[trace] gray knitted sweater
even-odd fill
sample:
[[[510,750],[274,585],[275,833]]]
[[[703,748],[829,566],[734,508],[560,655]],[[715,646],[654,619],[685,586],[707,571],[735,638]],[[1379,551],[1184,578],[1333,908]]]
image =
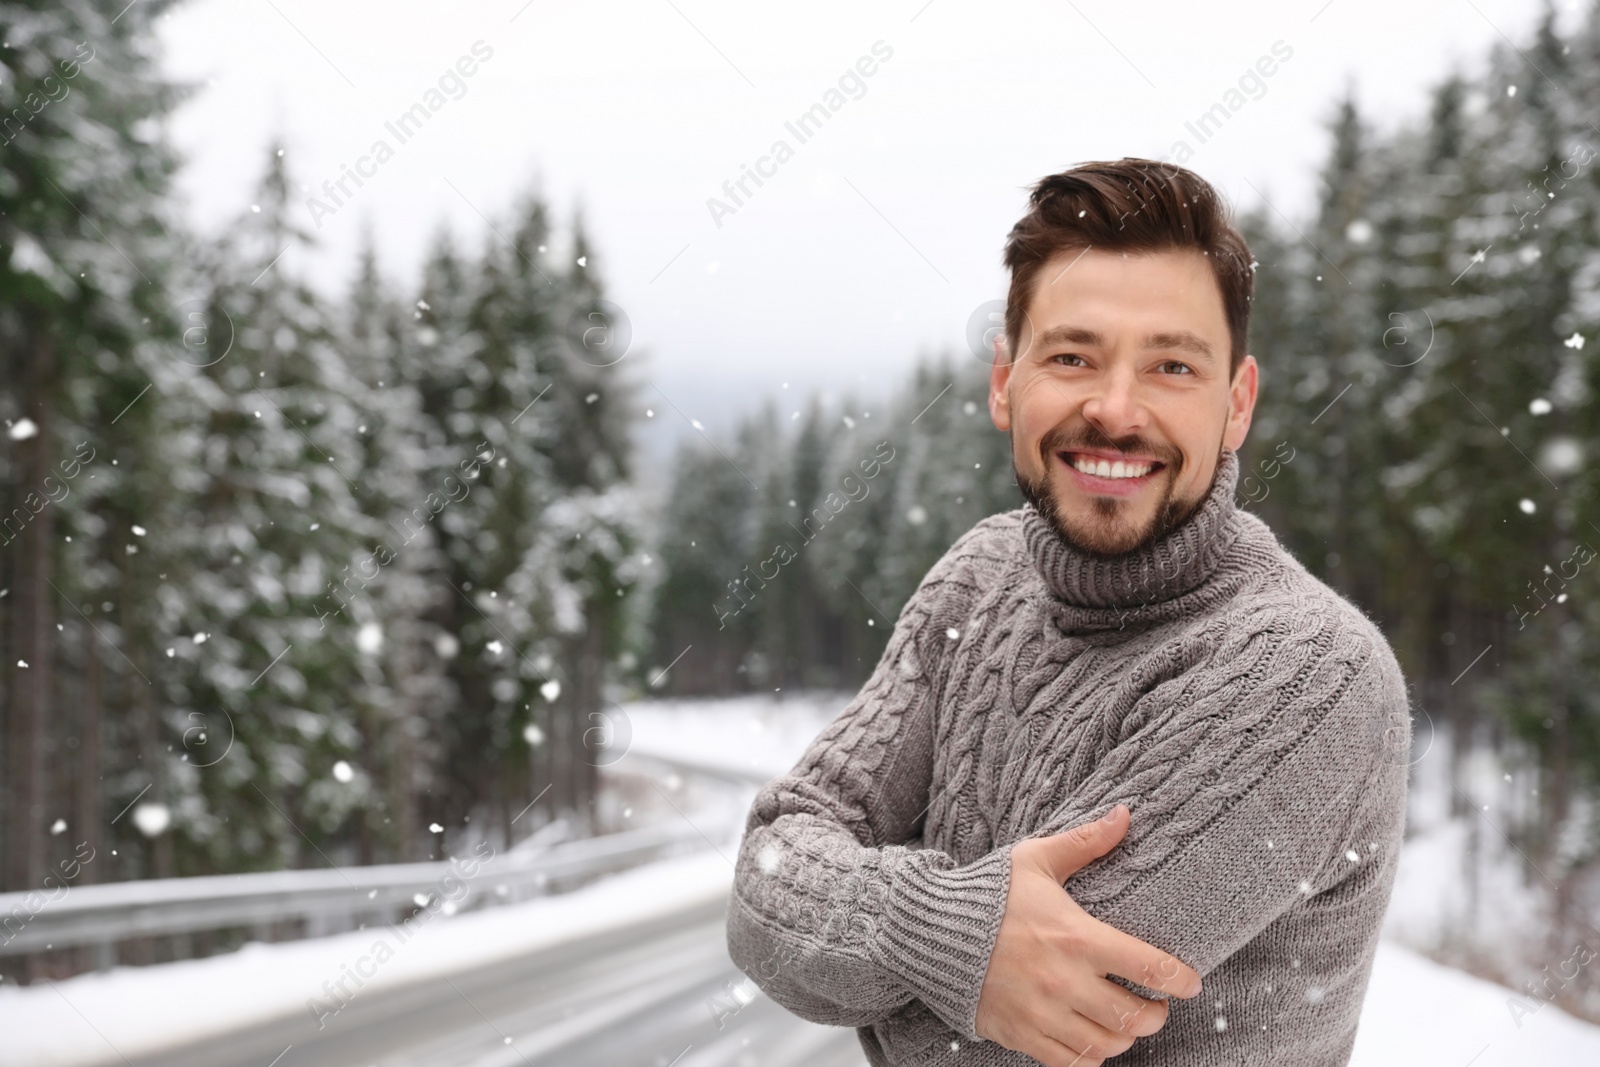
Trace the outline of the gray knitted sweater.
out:
[[[1172,1001],[1167,1026],[1112,1061],[1120,1065],[1333,1067],[1347,1063],[1403,836],[1410,730],[1406,685],[1389,645],[1367,616],[1306,572],[1259,519],[1235,506],[1238,456],[1225,452],[1213,490],[1191,520],[1149,548],[1116,559],[1091,558],[1069,548],[1029,506],[979,521],[933,566],[904,608],[872,677],[792,768],[759,792],[747,821],[729,907],[728,944],[733,961],[773,1000],[812,1022],[855,1027],[871,1064],[1033,1065],[1038,1061],[975,1035],[976,1007],[1007,897],[1010,843],[1071,828],[1125,802],[1132,817],[1123,843],[1068,879],[1064,888],[1089,914],[1176,956],[1204,976],[1199,997]]]

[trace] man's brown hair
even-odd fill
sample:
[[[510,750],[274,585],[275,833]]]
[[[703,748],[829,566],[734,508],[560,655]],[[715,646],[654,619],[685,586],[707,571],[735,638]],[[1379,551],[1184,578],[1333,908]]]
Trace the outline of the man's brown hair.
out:
[[[1190,248],[1206,254],[1219,287],[1230,332],[1230,376],[1245,358],[1254,276],[1249,246],[1231,222],[1227,205],[1209,183],[1185,167],[1132,157],[1113,162],[1088,162],[1042,179],[1033,186],[1027,211],[1008,233],[1003,260],[1011,275],[1005,314],[1006,337],[1012,360],[1018,357],[1035,279],[1046,262],[1062,251],[1087,248],[1140,253]]]

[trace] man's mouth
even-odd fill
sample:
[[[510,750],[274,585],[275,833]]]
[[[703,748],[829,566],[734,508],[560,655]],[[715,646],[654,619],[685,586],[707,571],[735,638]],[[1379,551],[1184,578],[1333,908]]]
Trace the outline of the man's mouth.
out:
[[[1165,468],[1165,463],[1152,457],[1133,456],[1085,451],[1061,451],[1056,454],[1074,473],[1081,488],[1092,493],[1119,495],[1133,492],[1150,483],[1155,475]]]

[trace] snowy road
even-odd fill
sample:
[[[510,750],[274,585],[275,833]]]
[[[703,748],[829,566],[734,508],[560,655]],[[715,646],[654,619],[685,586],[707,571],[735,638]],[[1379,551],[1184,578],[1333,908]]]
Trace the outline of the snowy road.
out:
[[[281,1056],[279,1067],[348,1067],[353,1064],[404,1067],[601,1067],[674,1063],[676,1067],[703,1067],[753,1061],[774,1066],[825,1063],[851,1067],[863,1062],[853,1033],[809,1026],[759,996],[742,1007],[726,990],[742,979],[723,950],[723,907],[715,903],[684,914],[619,928],[607,937],[416,984],[368,1001],[356,1001],[322,1031],[305,1012],[181,1051],[133,1059],[141,1067],[259,1067]],[[726,1011],[720,1029],[709,1004]]]

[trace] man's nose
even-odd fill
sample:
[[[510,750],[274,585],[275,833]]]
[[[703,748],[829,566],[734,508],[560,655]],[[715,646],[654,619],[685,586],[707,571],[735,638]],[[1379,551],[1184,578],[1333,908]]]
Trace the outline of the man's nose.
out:
[[[1132,368],[1110,368],[1093,382],[1081,409],[1085,418],[1108,436],[1114,438],[1124,437],[1143,428],[1147,421],[1146,400]]]

